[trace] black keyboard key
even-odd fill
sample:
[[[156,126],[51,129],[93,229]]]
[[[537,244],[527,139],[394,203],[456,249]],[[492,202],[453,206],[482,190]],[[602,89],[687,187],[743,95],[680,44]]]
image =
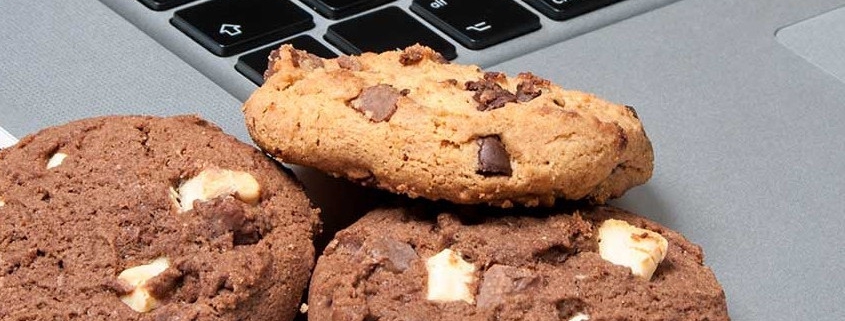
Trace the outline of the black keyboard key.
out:
[[[268,57],[271,51],[278,49],[283,44],[291,44],[297,49],[303,50],[323,58],[333,58],[338,56],[335,53],[310,36],[303,35],[272,45],[266,47],[240,57],[235,65],[235,69],[253,82],[260,86],[264,81],[264,73],[268,66]]]
[[[359,54],[363,52],[381,52],[404,48],[417,43],[430,47],[449,60],[456,58],[457,54],[454,45],[442,38],[400,9],[396,7],[387,7],[387,8],[332,25],[328,29],[324,38],[347,54]]]
[[[220,56],[229,56],[314,27],[312,16],[288,0],[214,0],[176,11],[172,19],[171,23],[213,53]]]
[[[575,17],[623,0],[523,0],[545,15],[552,19],[560,21]]]
[[[391,2],[396,0],[302,0],[305,4],[314,9],[324,16],[330,19],[338,19],[370,9],[385,3]]]
[[[410,9],[466,47],[472,49],[481,49],[530,32],[540,28],[539,17],[520,5],[510,0],[414,0]]]
[[[153,10],[160,11],[167,10],[186,3],[190,2],[195,0],[138,0],[142,3],[148,7]]]

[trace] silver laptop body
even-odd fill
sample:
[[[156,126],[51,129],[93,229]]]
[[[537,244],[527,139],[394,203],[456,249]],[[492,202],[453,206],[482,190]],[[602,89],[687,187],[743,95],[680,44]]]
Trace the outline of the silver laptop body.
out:
[[[541,16],[542,29],[521,39],[476,52],[459,46],[457,62],[479,64],[487,69],[514,73],[528,70],[568,88],[592,92],[613,101],[635,106],[655,147],[655,171],[652,180],[612,204],[644,215],[680,232],[704,248],[707,262],[725,289],[731,316],[736,320],[845,320],[845,141],[845,21],[845,0],[627,0],[558,25]],[[80,118],[108,114],[200,114],[247,142],[239,106],[256,86],[233,69],[238,56],[222,58],[210,54],[167,22],[174,11],[153,12],[133,0],[45,1],[0,0],[0,126],[19,139],[42,128]],[[315,201],[332,212],[343,211],[336,196],[351,186],[297,168]],[[316,27],[306,32],[322,43],[326,27],[333,22],[314,14]],[[410,0],[390,3],[407,11]],[[0,133],[0,143],[12,142]]]

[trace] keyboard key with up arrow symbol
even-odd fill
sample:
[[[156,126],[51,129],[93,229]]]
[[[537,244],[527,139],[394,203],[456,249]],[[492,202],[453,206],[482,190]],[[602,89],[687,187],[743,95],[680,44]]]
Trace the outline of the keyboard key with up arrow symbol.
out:
[[[211,52],[219,56],[230,56],[309,29],[314,26],[312,16],[289,0],[212,0],[190,7],[176,11],[171,19],[171,23]]]

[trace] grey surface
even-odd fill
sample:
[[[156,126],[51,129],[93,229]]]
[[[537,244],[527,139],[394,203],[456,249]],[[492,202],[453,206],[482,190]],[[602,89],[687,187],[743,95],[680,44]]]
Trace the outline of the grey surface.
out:
[[[775,37],[776,30],[845,5],[845,0],[684,0],[532,54],[490,68],[511,72],[532,71],[568,87],[590,91],[610,99],[636,106],[656,149],[655,178],[613,203],[650,217],[682,233],[705,248],[707,260],[726,290],[730,312],[734,320],[845,320],[845,246],[842,197],[845,180],[845,112],[845,84],[780,44]],[[2,0],[0,66],[0,125],[19,137],[50,125],[85,116],[116,113],[172,114],[195,111],[222,125],[224,129],[246,140],[238,109],[241,103],[149,38],[98,2],[44,1],[35,5],[21,0]],[[338,213],[344,209],[337,195],[347,198],[365,195],[358,189],[349,194],[347,185],[299,170],[316,202]]]
[[[814,64],[841,80],[845,81],[845,7],[840,8],[783,28],[776,33],[778,40],[787,47]]]
[[[177,8],[162,12],[153,12],[135,0],[99,0],[135,24],[143,31],[152,37],[214,81],[240,100],[245,100],[255,87],[251,82],[233,70],[238,56],[223,58],[212,55],[205,49],[171,26],[168,22]],[[540,17],[541,29],[521,37],[517,40],[478,51],[469,50],[452,41],[456,45],[458,56],[456,62],[477,64],[486,66],[547,46],[628,17],[636,15],[678,0],[628,0],[565,22],[556,22],[547,18],[529,6],[523,5]],[[313,14],[316,26],[306,33],[326,45],[322,38],[328,26],[336,22],[324,18],[305,6],[301,1],[292,1]],[[397,0],[380,7],[395,6],[407,9],[413,0]],[[445,39],[451,39],[432,26],[433,30]],[[358,15],[379,9],[375,8]],[[423,20],[417,17],[425,25],[429,25]]]

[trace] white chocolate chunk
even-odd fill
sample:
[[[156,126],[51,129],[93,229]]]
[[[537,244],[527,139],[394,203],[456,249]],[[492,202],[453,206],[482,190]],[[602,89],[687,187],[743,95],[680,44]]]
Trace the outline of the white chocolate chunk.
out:
[[[53,155],[49,160],[46,166],[47,170],[58,166],[62,164],[65,159],[68,155],[63,153],[58,152]]]
[[[476,278],[474,274],[476,267],[472,264],[465,261],[461,258],[460,254],[449,249],[445,249],[436,255],[431,257],[426,260],[426,267],[428,275],[427,280],[427,300],[444,302],[459,301],[463,301],[474,305],[474,295],[471,289],[471,285],[476,282]]]
[[[204,201],[227,195],[232,195],[236,198],[244,202],[251,204],[256,204],[260,196],[260,186],[257,180],[250,174],[245,172],[214,168],[204,170],[194,177],[184,182],[179,186],[178,191],[181,211],[188,211],[193,209],[193,204],[195,200]]]
[[[0,199],[0,207],[1,207],[5,206],[5,202],[1,197]]]
[[[588,315],[584,313],[579,312],[570,318],[568,321],[587,321],[590,319]]]
[[[607,219],[599,228],[599,251],[602,258],[614,264],[629,267],[634,275],[650,280],[659,263],[664,259],[668,248],[668,241],[658,233],[633,226],[623,220]]]
[[[151,295],[145,286],[147,281],[162,273],[168,268],[170,264],[168,258],[159,258],[148,264],[134,267],[125,270],[118,275],[118,279],[122,280],[131,286],[133,290],[128,294],[121,296],[120,300],[136,312],[147,312],[157,308],[159,304],[158,300]]]

